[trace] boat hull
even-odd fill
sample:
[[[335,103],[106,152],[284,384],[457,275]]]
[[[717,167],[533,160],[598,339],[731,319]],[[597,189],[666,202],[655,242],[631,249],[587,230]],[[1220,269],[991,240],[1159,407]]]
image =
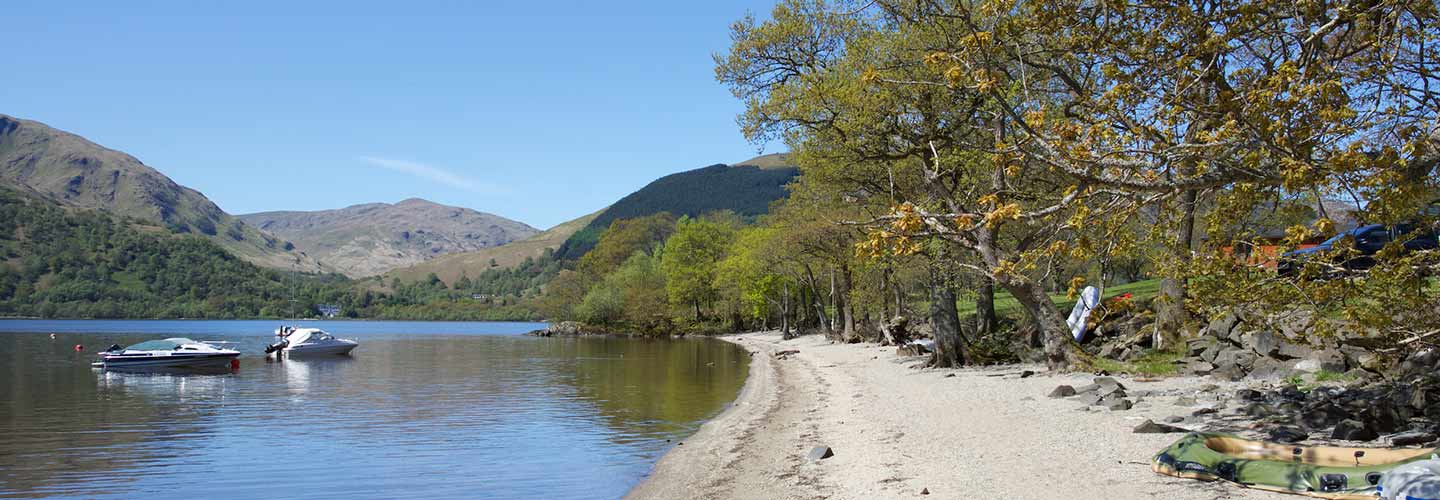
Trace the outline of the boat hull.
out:
[[[298,346],[288,347],[284,349],[285,353],[292,356],[325,355],[347,355],[359,345],[356,343],[338,343],[318,346]]]
[[[178,355],[130,356],[110,356],[102,355],[100,363],[106,369],[120,368],[199,368],[229,365],[230,361],[238,358],[240,353],[193,354]]]

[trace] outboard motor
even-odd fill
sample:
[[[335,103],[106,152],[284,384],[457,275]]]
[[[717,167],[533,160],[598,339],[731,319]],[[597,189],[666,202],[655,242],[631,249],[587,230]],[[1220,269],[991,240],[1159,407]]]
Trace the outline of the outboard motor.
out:
[[[266,347],[264,352],[267,354],[273,353],[281,350],[285,348],[288,344],[288,340],[280,340],[274,343],[273,343]]]

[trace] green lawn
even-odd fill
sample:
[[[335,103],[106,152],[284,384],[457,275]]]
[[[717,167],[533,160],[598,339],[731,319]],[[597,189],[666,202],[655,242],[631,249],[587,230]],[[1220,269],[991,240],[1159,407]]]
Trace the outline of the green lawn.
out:
[[[1135,300],[1142,300],[1157,296],[1160,282],[1159,278],[1121,285],[1113,286],[1104,290],[1103,294],[1106,299],[1126,293],[1131,293]],[[1019,303],[1008,291],[998,290],[995,295],[995,306],[997,317],[1017,319],[1024,313]],[[1063,294],[1051,294],[1051,299],[1062,312],[1068,312],[1073,307],[1075,300],[1070,299]],[[963,299],[957,303],[957,309],[961,317],[975,313],[975,304],[973,300]]]

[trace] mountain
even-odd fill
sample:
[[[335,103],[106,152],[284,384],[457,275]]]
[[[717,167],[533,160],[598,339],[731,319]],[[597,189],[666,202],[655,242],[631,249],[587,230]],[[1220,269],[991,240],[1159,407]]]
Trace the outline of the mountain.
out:
[[[198,191],[182,186],[128,154],[103,147],[76,135],[55,129],[39,122],[0,115],[0,183],[24,192],[36,194],[65,206],[105,211],[113,215],[163,226],[173,232],[202,235],[243,259],[266,267],[309,272],[322,272],[330,269],[286,243],[261,232],[226,213]]]
[[[732,164],[738,166],[754,166],[763,169],[771,169],[792,168],[796,167],[788,153],[773,153],[759,156],[745,161]]]
[[[478,277],[487,270],[512,267],[521,264],[527,258],[538,259],[548,250],[555,250],[574,233],[589,224],[601,212],[596,212],[561,224],[523,240],[511,242],[506,245],[469,252],[444,255],[425,262],[394,270],[386,274],[386,281],[397,278],[404,282],[420,281],[433,273],[446,283],[453,285],[462,276]]]
[[[410,199],[394,204],[377,203],[352,206],[343,209],[306,212],[295,211],[258,213],[238,216],[242,221],[293,242],[297,248],[353,277],[364,277],[382,274],[393,269],[414,265],[443,255],[475,251],[499,246],[534,236],[540,231],[525,224],[494,215],[464,208],[443,205],[420,199]]]
[[[709,212],[729,210],[745,217],[753,217],[767,212],[771,203],[788,195],[785,187],[799,172],[797,168],[785,165],[789,158],[782,155],[767,155],[733,166],[719,164],[666,176],[656,180],[605,209],[588,224],[565,241],[557,251],[557,256],[565,261],[577,259],[595,246],[600,235],[613,221],[666,212],[676,215],[698,216]]]

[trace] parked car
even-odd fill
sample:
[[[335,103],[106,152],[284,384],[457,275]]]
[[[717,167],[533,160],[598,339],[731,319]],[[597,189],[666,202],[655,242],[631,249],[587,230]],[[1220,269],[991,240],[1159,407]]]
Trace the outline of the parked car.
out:
[[[1367,269],[1375,265],[1374,255],[1392,241],[1404,241],[1404,251],[1432,250],[1440,248],[1440,243],[1435,232],[1429,228],[1410,223],[1395,226],[1373,225],[1362,226],[1342,233],[1323,242],[1314,247],[1287,252],[1281,255],[1277,263],[1277,272],[1283,276],[1295,275],[1303,268],[1306,262],[1315,259],[1330,259],[1331,262],[1353,270]],[[1342,257],[1336,250],[1348,238],[1354,251]]]

